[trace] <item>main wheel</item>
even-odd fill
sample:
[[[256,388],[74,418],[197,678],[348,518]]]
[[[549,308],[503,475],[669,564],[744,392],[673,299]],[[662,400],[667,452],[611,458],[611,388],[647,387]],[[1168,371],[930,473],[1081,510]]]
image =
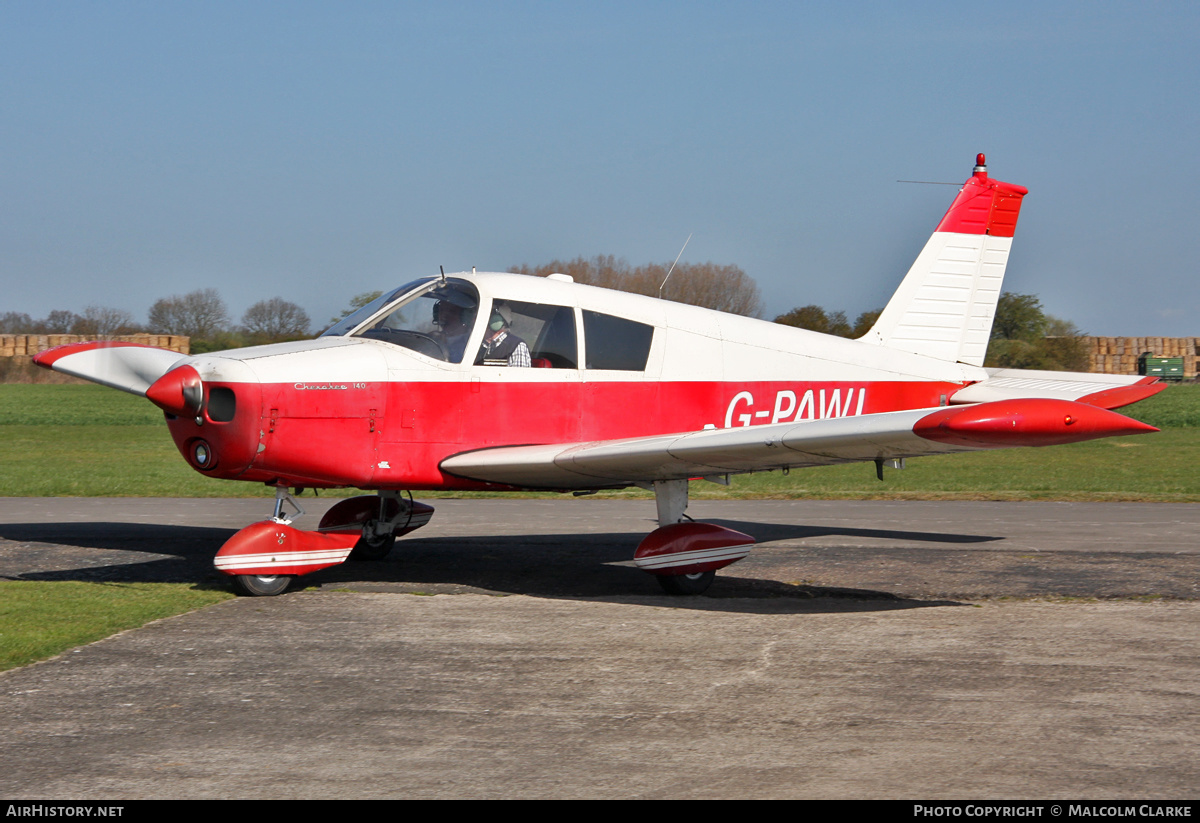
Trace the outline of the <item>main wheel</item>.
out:
[[[283,593],[291,583],[293,577],[286,575],[235,575],[234,580],[235,587],[243,594],[251,596],[274,596]]]
[[[658,581],[663,590],[670,595],[683,596],[692,596],[704,593],[711,585],[715,578],[715,571],[709,571],[692,574],[668,575],[656,575]]]
[[[371,520],[364,525],[363,534],[356,543],[347,559],[354,561],[378,561],[384,559],[390,552],[394,546],[396,539],[395,533],[380,535],[375,534],[375,521]]]

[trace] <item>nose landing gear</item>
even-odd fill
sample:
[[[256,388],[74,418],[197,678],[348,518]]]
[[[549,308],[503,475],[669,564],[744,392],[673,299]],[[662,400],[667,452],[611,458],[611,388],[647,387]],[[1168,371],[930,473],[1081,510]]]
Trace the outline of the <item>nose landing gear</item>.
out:
[[[397,535],[405,534],[428,523],[433,507],[410,500],[403,500],[396,491],[381,491],[378,497],[362,496],[341,501],[328,511],[315,532],[295,529],[290,523],[305,512],[285,487],[277,487],[274,515],[269,519],[243,528],[222,546],[214,560],[217,569],[234,577],[235,586],[241,593],[253,596],[274,596],[284,592],[294,577],[342,563],[356,551],[361,551],[364,559],[382,559],[391,549]],[[285,502],[296,510],[291,518],[283,516]]]

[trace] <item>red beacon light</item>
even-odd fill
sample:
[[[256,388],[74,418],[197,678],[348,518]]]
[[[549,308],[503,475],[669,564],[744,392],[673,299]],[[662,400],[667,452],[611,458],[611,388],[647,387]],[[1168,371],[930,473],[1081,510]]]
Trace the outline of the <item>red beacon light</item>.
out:
[[[977,153],[976,164],[973,170],[974,176],[980,178],[987,178],[987,173],[986,158],[984,153]]]

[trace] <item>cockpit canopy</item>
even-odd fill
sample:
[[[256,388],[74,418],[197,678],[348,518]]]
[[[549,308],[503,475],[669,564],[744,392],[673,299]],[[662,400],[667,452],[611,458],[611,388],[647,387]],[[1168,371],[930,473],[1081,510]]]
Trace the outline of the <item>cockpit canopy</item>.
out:
[[[655,328],[649,324],[563,303],[532,301],[528,298],[541,296],[529,289],[502,289],[484,298],[471,280],[454,277],[426,277],[408,283],[381,296],[331,326],[321,336],[344,336],[369,338],[400,346],[435,360],[455,364],[620,371],[645,371]],[[474,332],[476,343],[469,357],[467,348]]]

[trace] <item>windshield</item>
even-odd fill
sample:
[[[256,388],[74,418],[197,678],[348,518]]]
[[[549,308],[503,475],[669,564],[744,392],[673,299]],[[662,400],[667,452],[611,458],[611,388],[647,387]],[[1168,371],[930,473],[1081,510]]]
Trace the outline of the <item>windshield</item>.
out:
[[[373,315],[389,303],[421,286],[426,285],[438,279],[433,276],[412,281],[389,292],[385,292],[367,304],[340,319],[319,336],[344,336]]]
[[[380,340],[412,350],[434,359],[454,363],[461,363],[478,312],[479,298],[474,286],[463,280],[430,278],[409,284],[374,302],[342,321],[325,334],[334,333],[334,329],[344,327],[342,334]]]

